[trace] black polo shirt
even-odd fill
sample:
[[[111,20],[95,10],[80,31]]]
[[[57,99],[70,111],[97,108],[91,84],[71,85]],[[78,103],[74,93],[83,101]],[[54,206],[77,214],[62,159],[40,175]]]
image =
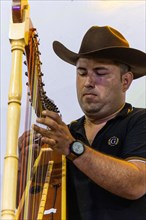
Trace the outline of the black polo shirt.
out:
[[[111,193],[107,191],[100,187],[96,184],[79,170],[73,163],[67,161],[67,200],[68,220],[146,220],[146,195],[136,200],[130,200],[122,198]],[[118,115],[113,119],[109,120],[106,124],[97,134],[91,146],[90,145],[86,137],[84,128],[84,124],[85,116],[73,122],[69,126],[71,132],[75,139],[80,140],[89,146],[101,152],[118,158],[129,160],[140,160],[144,162],[146,161],[146,109],[138,108],[133,108],[130,104],[126,103],[124,107]]]

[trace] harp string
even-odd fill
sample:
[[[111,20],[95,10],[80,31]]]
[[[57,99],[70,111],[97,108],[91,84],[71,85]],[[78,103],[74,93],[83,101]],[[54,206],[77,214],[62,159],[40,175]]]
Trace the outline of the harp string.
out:
[[[28,210],[30,202],[29,194],[28,189],[26,191],[25,188],[27,183],[32,181],[33,178],[33,187],[37,186],[37,182],[39,178],[39,184],[42,185],[43,183],[43,175],[41,175],[45,172],[42,170],[41,174],[40,176],[40,172],[36,171],[35,176],[36,177],[32,177],[32,170],[31,172],[35,160],[39,154],[39,152],[38,151],[36,156],[36,151],[34,151],[32,146],[35,144],[35,145],[39,145],[39,140],[34,142],[34,136],[33,132],[31,132],[29,137],[27,137],[26,142],[23,143],[22,148],[22,156],[21,160],[22,160],[20,171],[21,169],[20,184],[19,202],[24,192],[25,201],[24,208],[24,218],[28,219],[27,218],[29,210]],[[37,42],[35,42],[35,37],[33,36],[30,41],[28,50],[29,50],[29,57],[27,57],[28,71],[28,76],[29,74],[28,81],[29,86],[28,89],[28,93],[27,104],[28,102],[26,109],[25,130],[29,130],[32,123],[35,119],[35,115],[33,110],[34,108],[37,113],[38,111],[38,102],[37,100],[38,92],[39,85],[38,87],[39,82],[38,78],[40,73],[39,74],[40,67],[39,69],[40,61],[38,58],[38,52],[36,48]],[[32,208],[31,213],[32,211],[32,218],[35,211],[35,205],[36,197],[34,192],[34,196],[31,199]],[[45,158],[44,154],[42,157],[42,164],[44,164]],[[43,165],[42,169],[44,169]],[[41,198],[41,193],[40,196]]]
[[[28,71],[28,85],[30,98],[29,99],[31,104],[30,107],[30,113],[31,117],[28,117],[28,111],[26,114],[26,118],[29,122],[27,123],[28,127],[32,124],[33,115],[41,116],[41,111],[44,109],[48,109],[59,113],[57,106],[46,96],[43,88],[41,68],[40,69],[41,62],[39,58],[38,42],[36,36],[35,29],[31,29],[32,37],[30,41],[29,47],[26,48],[26,54],[28,53],[27,59]],[[35,159],[33,153],[33,147],[32,149],[34,139],[33,135],[35,136],[32,132],[28,140],[29,146],[25,153],[26,146],[24,144],[24,154],[28,159],[24,159],[25,168],[26,181],[24,181],[24,185],[23,189],[24,193],[23,197],[25,198],[24,211],[23,210],[24,216],[22,219],[27,218],[35,219],[37,215],[36,211],[38,207],[37,203],[41,201],[42,193],[43,192],[37,193],[37,191],[42,189],[45,181],[46,181],[45,177],[50,165],[47,163],[48,159],[48,155],[43,152],[41,159],[41,163],[36,170],[34,177],[32,171],[31,171],[33,167]],[[52,194],[53,202],[51,202],[51,207],[55,208],[55,204],[57,196],[56,192],[58,191],[58,187],[60,187],[60,184],[53,183],[53,187],[54,193]],[[59,166],[56,170],[54,175],[56,179],[57,178],[61,179],[61,162]],[[30,188],[25,187],[27,186],[30,181]],[[28,191],[29,189],[33,195],[32,197]],[[57,161],[54,157],[54,159],[57,165]],[[49,186],[49,177],[47,185]],[[51,214],[53,220],[54,214]],[[31,204],[31,212],[30,209],[30,202]],[[34,144],[37,144],[36,140]],[[34,110],[35,112],[37,114],[34,114]],[[45,145],[43,148],[47,147]],[[51,161],[51,156],[50,159]],[[23,179],[23,174],[22,177]]]
[[[42,85],[41,77],[41,67],[40,69],[41,62],[39,58],[39,53],[40,55],[38,48],[39,43],[37,39],[37,37],[38,35],[34,32],[32,39],[32,47],[36,48],[33,50],[34,54],[33,58],[35,62],[31,62],[35,65],[34,66],[31,70],[34,68],[35,72],[35,74],[30,74],[33,76],[31,80],[31,88],[33,88],[31,96],[32,98],[32,106],[34,106],[35,112],[38,116],[41,116],[40,106],[38,100],[40,97],[39,98],[40,89]],[[42,187],[44,183],[45,163],[45,154],[42,154],[41,160],[41,164],[38,165],[38,168],[33,179],[33,185],[31,189],[30,189],[33,193],[33,199],[31,199],[32,207],[32,213],[35,213],[36,209],[36,201],[41,200],[42,192]],[[39,145],[39,138],[37,142],[35,138],[35,144]],[[34,218],[36,217],[36,213],[35,216],[32,214],[32,218]],[[40,194],[39,192],[40,190]],[[38,192],[38,196],[37,194]],[[34,161],[34,158],[33,159]]]

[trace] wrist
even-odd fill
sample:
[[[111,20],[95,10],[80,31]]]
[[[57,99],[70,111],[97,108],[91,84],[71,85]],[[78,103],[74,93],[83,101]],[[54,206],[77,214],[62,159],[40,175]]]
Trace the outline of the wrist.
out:
[[[73,161],[77,158],[81,156],[85,151],[85,146],[82,142],[78,140],[75,140],[70,144],[69,149],[69,153],[66,157],[69,161]]]

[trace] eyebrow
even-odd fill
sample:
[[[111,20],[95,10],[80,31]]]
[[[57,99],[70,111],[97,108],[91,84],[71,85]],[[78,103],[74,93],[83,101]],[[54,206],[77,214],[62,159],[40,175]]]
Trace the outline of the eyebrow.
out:
[[[77,70],[86,70],[88,68],[81,67],[77,67]]]
[[[109,70],[109,69],[103,66],[99,66],[101,67],[96,67],[92,69],[94,70]],[[87,68],[83,67],[77,67],[77,70],[87,70]]]

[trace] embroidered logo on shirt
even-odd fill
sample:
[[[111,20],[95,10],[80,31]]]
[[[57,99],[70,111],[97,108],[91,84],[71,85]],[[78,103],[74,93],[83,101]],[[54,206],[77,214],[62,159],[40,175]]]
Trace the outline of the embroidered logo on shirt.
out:
[[[119,138],[115,136],[111,137],[108,141],[108,145],[112,146],[116,146],[119,142]]]

